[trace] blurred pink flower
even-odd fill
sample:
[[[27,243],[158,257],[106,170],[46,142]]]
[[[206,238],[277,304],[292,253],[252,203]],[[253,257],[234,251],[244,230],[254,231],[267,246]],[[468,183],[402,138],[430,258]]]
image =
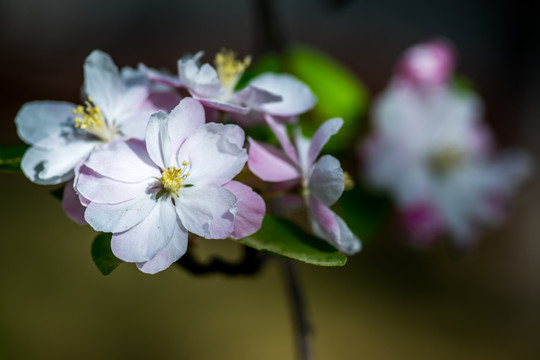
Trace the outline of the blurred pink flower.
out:
[[[396,77],[400,80],[416,86],[428,86],[445,85],[453,73],[455,62],[455,52],[453,47],[450,42],[444,39],[435,39],[418,44],[408,49],[403,55],[398,64]]]
[[[295,147],[291,142],[287,134],[285,126],[276,122],[271,116],[266,116],[266,120],[281,144],[282,150],[268,145],[260,144],[249,137],[249,154],[248,167],[256,176],[265,181],[283,183],[284,187],[301,186],[303,203],[307,205],[311,227],[314,234],[330,243],[340,251],[347,254],[353,254],[361,250],[361,242],[351,231],[342,219],[329,208],[338,200],[344,190],[344,173],[337,159],[329,155],[325,155],[317,159],[323,147],[332,135],[338,132],[344,121],[339,118],[331,119],[322,124],[311,139],[304,138],[297,127],[295,138]],[[299,196],[289,194],[285,199],[290,203],[299,204]]]
[[[213,239],[245,236],[259,230],[264,214],[264,201],[247,186],[231,180],[243,167],[247,159],[246,150],[242,148],[244,141],[244,131],[237,126],[212,123],[205,124],[204,109],[197,100],[186,98],[168,115],[161,111],[152,115],[149,121],[146,134],[146,145],[140,140],[118,141],[92,152],[77,178],[76,189],[86,202],[85,219],[95,230],[113,233],[111,245],[113,253],[122,261],[135,262],[142,272],[155,273],[165,269],[183,255],[187,248],[188,231],[205,238]]]
[[[482,103],[472,91],[459,91],[448,84],[442,84],[427,91],[394,81],[376,101],[373,110],[373,133],[364,145],[363,152],[365,158],[367,179],[372,185],[390,192],[393,196],[402,212],[404,224],[418,245],[429,244],[444,232],[449,233],[459,247],[466,247],[475,239],[477,226],[482,223],[494,223],[502,218],[502,203],[506,203],[514,190],[530,171],[530,161],[527,155],[519,151],[507,152],[494,156],[490,131],[482,121]]]

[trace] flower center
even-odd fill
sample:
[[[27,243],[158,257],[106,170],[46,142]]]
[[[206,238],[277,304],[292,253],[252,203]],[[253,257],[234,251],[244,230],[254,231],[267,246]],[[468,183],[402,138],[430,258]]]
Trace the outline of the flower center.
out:
[[[85,131],[99,138],[104,141],[108,141],[112,139],[116,133],[116,131],[109,128],[101,111],[99,106],[94,106],[90,95],[84,105],[80,105],[75,109],[73,110],[73,114],[80,115],[74,119],[74,127]]]
[[[174,194],[178,197],[178,192],[182,186],[185,180],[190,174],[186,171],[190,162],[184,161],[179,168],[171,166],[163,170],[161,179],[160,180],[163,185],[162,191],[168,194]]]
[[[224,49],[217,53],[214,61],[217,71],[219,80],[221,81],[222,86],[226,91],[226,96],[231,95],[240,78],[251,62],[251,57],[245,57],[243,61],[237,60],[235,52],[231,50],[226,50]]]
[[[455,147],[451,146],[445,146],[432,153],[428,160],[428,165],[431,170],[437,175],[444,175],[452,171],[459,166],[462,162],[464,158],[464,153]]]

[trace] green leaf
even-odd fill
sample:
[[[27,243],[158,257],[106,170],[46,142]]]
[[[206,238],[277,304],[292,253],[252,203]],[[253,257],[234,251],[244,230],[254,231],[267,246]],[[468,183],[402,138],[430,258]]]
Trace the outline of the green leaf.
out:
[[[259,250],[264,251],[280,255],[311,264],[323,266],[341,266],[345,264],[347,260],[346,256],[340,253],[333,247],[326,242],[308,234],[295,225],[284,220],[269,216],[265,216],[261,229],[256,234],[238,241],[241,243]]]
[[[0,171],[21,171],[20,166],[21,161],[25,151],[27,150],[28,146],[24,145],[18,145],[20,146],[0,147]]]
[[[112,234],[108,233],[101,233],[95,238],[91,248],[92,257],[96,265],[103,275],[107,275],[111,273],[114,269],[122,263],[122,261],[115,257],[112,252],[111,247],[111,240]]]

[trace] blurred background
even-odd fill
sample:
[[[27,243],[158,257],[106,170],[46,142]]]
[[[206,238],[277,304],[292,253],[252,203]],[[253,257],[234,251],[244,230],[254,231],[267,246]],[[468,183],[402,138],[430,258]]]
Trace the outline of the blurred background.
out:
[[[0,359],[121,359],[125,358],[232,359],[293,359],[295,354],[290,313],[280,260],[270,262],[254,277],[195,276],[176,266],[151,277],[138,271],[135,266],[124,264],[107,277],[102,276],[90,258],[90,245],[95,235],[90,228],[77,226],[64,215],[59,202],[45,188],[32,184],[21,174],[0,174],[0,220],[2,228],[0,262]],[[323,268],[298,264],[314,331],[314,348],[316,359],[540,359],[540,181],[535,175],[520,191],[506,224],[486,231],[475,251],[458,257],[443,246],[422,253],[407,246],[392,222],[343,268]],[[315,46],[347,66],[363,83],[372,97],[384,89],[398,56],[410,45],[437,35],[452,39],[459,52],[458,71],[468,76],[486,103],[486,116],[501,147],[522,147],[536,158],[540,155],[540,51],[538,15],[517,1],[475,0],[406,1],[390,0],[281,0],[272,2],[278,25],[287,41]],[[1,0],[0,5],[0,145],[20,145],[13,120],[23,102],[44,99],[79,102],[83,59],[96,47],[109,53],[120,67],[141,62],[176,72],[176,60],[184,54],[204,49],[209,56],[225,46],[245,55],[259,50],[255,0],[222,1],[140,0],[105,1],[55,0]],[[234,260],[241,253],[238,245],[228,241],[206,241],[196,250],[201,259],[218,254]]]

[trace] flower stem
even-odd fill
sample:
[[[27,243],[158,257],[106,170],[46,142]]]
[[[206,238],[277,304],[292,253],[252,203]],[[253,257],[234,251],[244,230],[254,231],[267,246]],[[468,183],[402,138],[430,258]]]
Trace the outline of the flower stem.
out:
[[[295,329],[298,355],[298,360],[313,360],[314,358],[312,354],[311,341],[312,329],[307,318],[307,314],[305,304],[305,299],[299,284],[299,278],[297,270],[294,263],[290,260],[283,260],[284,270],[284,276],[288,291]]]

